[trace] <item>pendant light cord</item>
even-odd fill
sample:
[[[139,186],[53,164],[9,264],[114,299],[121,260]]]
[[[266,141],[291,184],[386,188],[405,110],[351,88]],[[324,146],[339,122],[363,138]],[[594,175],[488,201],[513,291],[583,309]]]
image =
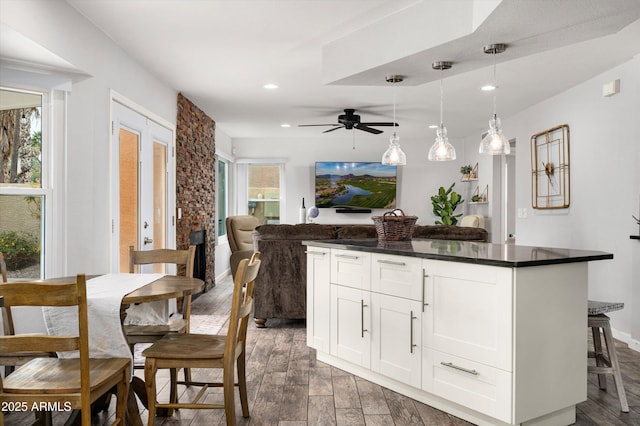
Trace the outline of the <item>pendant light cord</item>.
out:
[[[440,122],[441,128],[443,125],[443,112],[444,106],[443,108],[444,103],[443,98],[444,100],[443,81],[443,67],[440,67],[440,118]]]
[[[394,133],[395,135],[396,121],[396,90],[397,92],[396,84],[398,83],[394,82],[393,85],[394,85],[393,96],[393,121]]]
[[[493,73],[494,85],[494,100],[493,98],[494,119],[497,115],[497,93],[498,87],[497,82],[496,61],[496,54],[495,49],[493,53],[494,61]]]

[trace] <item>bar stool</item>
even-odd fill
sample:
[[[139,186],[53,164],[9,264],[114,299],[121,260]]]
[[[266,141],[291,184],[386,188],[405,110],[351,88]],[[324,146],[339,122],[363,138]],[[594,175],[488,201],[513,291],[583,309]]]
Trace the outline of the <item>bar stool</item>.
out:
[[[596,366],[588,366],[588,372],[598,374],[598,380],[600,389],[605,390],[607,389],[606,375],[613,375],[622,411],[629,412],[629,408],[624,388],[618,360],[615,349],[614,342],[610,326],[610,319],[605,313],[611,312],[622,309],[625,305],[622,303],[615,303],[594,301],[588,300],[588,325],[592,330],[594,348],[594,352],[588,351],[588,358],[595,358]],[[602,330],[606,345],[606,354],[603,350],[600,331]]]

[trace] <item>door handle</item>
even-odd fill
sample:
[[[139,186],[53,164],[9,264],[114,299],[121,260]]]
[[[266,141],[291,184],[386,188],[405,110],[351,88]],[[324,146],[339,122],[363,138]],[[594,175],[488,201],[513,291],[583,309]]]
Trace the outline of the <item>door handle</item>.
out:
[[[147,238],[149,237],[144,237],[144,245],[150,244],[153,243],[153,239]]]

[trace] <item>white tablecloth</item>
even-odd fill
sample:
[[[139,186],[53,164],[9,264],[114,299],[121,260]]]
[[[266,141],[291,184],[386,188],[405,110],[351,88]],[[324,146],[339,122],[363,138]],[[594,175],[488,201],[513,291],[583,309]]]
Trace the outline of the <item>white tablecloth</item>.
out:
[[[116,357],[121,358],[132,357],[130,350],[123,332],[120,317],[121,303],[124,296],[164,276],[163,274],[107,274],[87,281],[88,326],[89,332],[89,350],[91,358],[105,358]],[[77,335],[78,331],[77,312],[77,307],[43,307],[43,313],[48,335]],[[61,357],[69,358],[78,356],[77,351],[57,354]]]

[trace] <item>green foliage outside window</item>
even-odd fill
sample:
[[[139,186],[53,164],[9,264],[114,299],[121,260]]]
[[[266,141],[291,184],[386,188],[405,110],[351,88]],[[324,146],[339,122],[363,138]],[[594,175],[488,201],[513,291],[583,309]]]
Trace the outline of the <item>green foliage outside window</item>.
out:
[[[38,263],[40,259],[40,245],[38,239],[31,234],[22,232],[8,231],[0,233],[0,252],[3,253],[8,270],[15,270],[27,267]]]

